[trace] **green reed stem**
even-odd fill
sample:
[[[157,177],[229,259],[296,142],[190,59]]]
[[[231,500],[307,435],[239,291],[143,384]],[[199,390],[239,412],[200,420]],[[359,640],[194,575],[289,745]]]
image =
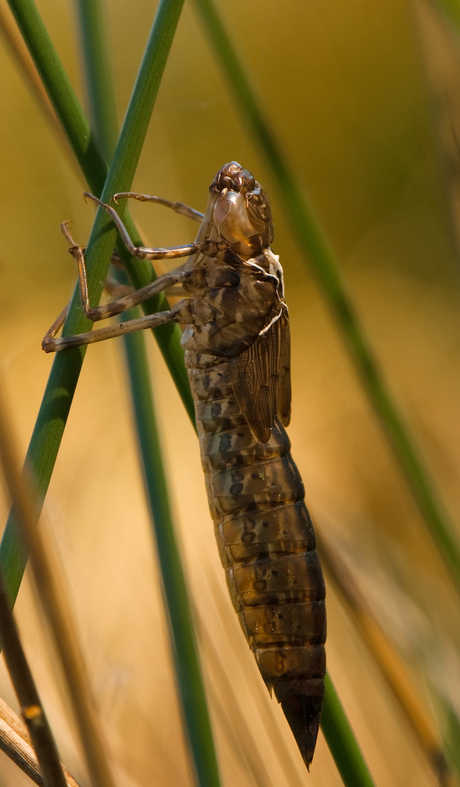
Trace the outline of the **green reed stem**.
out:
[[[109,162],[115,151],[118,133],[118,128],[115,93],[108,47],[104,30],[103,10],[101,4],[98,0],[78,0],[76,7],[78,13],[82,55],[82,63],[86,79],[87,94],[91,124],[99,144]]]
[[[63,130],[70,143],[90,190],[100,197],[108,174],[107,166],[88,121],[80,105],[33,0],[9,0],[10,6],[42,80]],[[138,158],[142,140],[150,118],[148,100],[154,101],[170,44],[168,28],[168,5],[163,2],[159,7],[156,23],[156,39],[162,42],[152,64],[152,79],[157,78],[157,86],[138,83],[138,87],[147,97],[145,107],[142,101],[133,116],[135,103],[130,102],[131,112],[126,120],[130,155],[124,153],[129,172],[127,181],[131,182]],[[155,330],[154,334],[191,420],[194,424],[194,408],[183,360],[183,351],[180,345],[180,330],[177,325],[165,325]],[[156,278],[152,267],[146,260],[133,260],[123,246],[121,253],[135,288],[143,286]],[[165,297],[161,295],[143,305],[143,310],[147,313],[168,308]],[[135,244],[139,245],[141,241],[135,226],[127,213],[124,222]],[[106,259],[102,259],[94,277],[104,280],[108,267]],[[179,14],[184,0],[175,0],[170,10]],[[136,129],[137,117],[141,121],[143,116],[145,122],[139,122],[137,134]],[[152,55],[152,48],[145,64],[147,67]],[[165,23],[165,36],[160,32]],[[87,260],[88,268],[93,264],[91,260]],[[123,176],[123,167],[123,163],[119,173]],[[138,100],[139,92],[133,99]]]
[[[195,767],[197,783],[207,787],[218,787],[220,781],[202,675],[185,577],[169,505],[167,484],[161,460],[161,449],[155,417],[152,393],[149,381],[149,372],[143,338],[138,332],[125,337],[126,359],[130,374],[131,392],[140,450],[142,455],[145,486],[150,508],[161,573],[165,605],[168,611],[172,647],[184,718]]]
[[[460,5],[458,0],[436,0],[432,4],[440,10],[447,18],[451,22],[458,32],[460,29]]]
[[[98,196],[102,194],[108,171],[105,161],[89,123],[72,87],[33,0],[9,0],[10,6],[39,73],[63,130],[71,145],[79,165],[91,191]],[[156,37],[153,41],[148,58],[144,61],[145,71],[153,55],[152,49],[158,41],[159,45],[151,70],[152,84],[138,83],[139,90],[133,99],[137,102],[140,92],[146,95],[133,114],[135,104],[131,101],[131,109],[125,123],[128,135],[126,139],[132,151],[123,154],[127,164],[127,182],[131,182],[137,164],[140,148],[150,117],[149,100],[154,102],[171,41],[170,21],[176,24],[170,15],[175,13],[179,15],[184,0],[174,0],[169,11],[169,4],[160,3],[156,21]],[[194,408],[183,360],[183,351],[179,344],[181,332],[177,325],[166,325],[155,330],[154,334],[191,420],[194,424]],[[156,278],[152,267],[146,260],[133,260],[123,247],[121,253],[135,287],[139,288]],[[168,308],[165,297],[161,295],[142,306],[146,314]],[[139,245],[142,241],[130,216],[126,213],[125,224],[135,244]],[[101,260],[99,268],[94,272],[104,280],[108,267],[107,259]],[[112,137],[108,142],[111,153],[115,144]],[[118,174],[123,178],[123,162]]]
[[[93,787],[115,787],[87,674],[86,667],[76,636],[66,590],[59,571],[59,561],[55,560],[46,539],[36,525],[38,517],[37,502],[27,471],[21,475],[19,458],[15,449],[16,444],[3,402],[0,402],[0,454],[5,478],[17,517],[17,525],[23,541],[27,548],[37,596],[48,623],[64,679],[85,762]],[[45,783],[49,787],[60,787],[63,779],[62,769],[48,731],[48,740],[44,737],[47,725],[46,718],[42,716],[38,696],[34,697],[34,690],[27,675],[27,668],[17,648],[8,652],[7,632],[2,630],[2,641],[5,657],[18,698],[24,719],[28,726],[41,768],[42,765],[40,750],[45,759],[49,778]],[[0,616],[4,623],[8,613],[3,609]]]
[[[4,582],[2,573],[0,570],[0,634],[4,659],[14,689],[28,727],[29,734],[33,744],[42,776],[44,787],[67,787],[55,740],[39,696],[38,691],[23,648]]]
[[[161,0],[123,126],[116,152],[101,197],[107,201],[117,191],[129,190],[133,178],[166,61],[184,0]],[[32,0],[10,0],[10,4],[60,120],[91,187],[98,192],[105,177],[103,160],[45,28]],[[49,483],[85,353],[85,347],[56,355],[26,459],[32,471],[39,500],[43,500]],[[90,291],[98,303],[116,238],[116,232],[107,216],[99,210],[88,245],[86,257]],[[25,566],[26,558],[17,535],[13,515],[10,514],[0,547],[0,558],[11,598],[16,598]],[[177,326],[163,326],[168,329],[161,337],[164,352],[172,357],[173,376],[186,402],[189,413],[193,414],[193,406],[179,343],[180,331]],[[73,334],[90,329],[89,321],[83,316],[77,292],[75,293],[64,332]],[[136,287],[143,274],[141,265],[134,275]]]
[[[100,194],[107,174],[107,167],[89,123],[83,111],[33,0],[7,0],[53,107],[91,189]]]
[[[321,728],[338,769],[345,787],[374,787],[374,782],[369,772],[362,754],[329,675],[326,675],[324,700],[321,723]]]

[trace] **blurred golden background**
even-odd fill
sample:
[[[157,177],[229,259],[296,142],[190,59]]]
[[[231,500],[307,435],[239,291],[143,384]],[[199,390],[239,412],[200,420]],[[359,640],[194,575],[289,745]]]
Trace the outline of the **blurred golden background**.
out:
[[[453,521],[460,511],[459,340],[459,264],[442,140],[438,133],[440,95],[429,80],[427,38],[431,23],[424,6],[390,0],[385,3],[235,1],[219,5],[243,55],[260,99],[339,259],[350,292],[392,392],[404,414]],[[205,209],[209,181],[222,164],[235,158],[254,173],[271,195],[276,234],[273,246],[284,267],[292,333],[293,415],[289,433],[317,530],[331,536],[406,665],[435,728],[445,733],[446,708],[460,713],[460,618],[456,595],[358,379],[333,318],[290,233],[283,211],[283,195],[273,191],[269,176],[247,130],[248,120],[237,114],[191,4],[186,3],[167,67],[133,188]],[[159,583],[133,433],[119,340],[90,347],[47,499],[43,526],[50,530],[66,569],[77,619],[120,785],[190,785],[192,778],[184,747]],[[41,339],[70,296],[76,275],[58,224],[69,218],[76,242],[86,242],[95,212],[80,196],[86,187],[66,149],[42,114],[5,46],[0,46],[0,170],[2,174],[0,249],[0,365],[21,450],[26,451],[52,361],[40,348]],[[309,777],[279,708],[269,699],[228,598],[208,512],[197,440],[150,334],[147,340],[172,498],[197,618],[224,785],[341,785],[341,781],[321,734]],[[429,787],[437,782],[339,598],[328,588],[328,667],[378,787]],[[66,765],[84,780],[43,623],[25,580],[16,606],[24,641]],[[105,5],[121,121],[153,18],[153,3],[139,0],[133,6],[114,0]],[[82,98],[77,21],[72,3],[41,0],[38,6],[73,83]],[[158,207],[133,205],[132,212],[148,245],[173,245],[194,239],[194,224]],[[25,785],[28,780],[1,754],[0,786]],[[2,665],[0,694],[15,708],[15,700]],[[247,742],[240,712],[256,742]],[[9,505],[6,496],[0,501],[4,521]],[[450,59],[444,38],[439,47]]]

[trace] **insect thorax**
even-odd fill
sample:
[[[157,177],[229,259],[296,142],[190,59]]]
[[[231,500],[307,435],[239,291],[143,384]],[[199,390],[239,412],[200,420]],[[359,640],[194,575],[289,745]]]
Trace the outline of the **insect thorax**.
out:
[[[253,343],[273,317],[279,299],[277,281],[275,277],[262,268],[269,268],[264,253],[250,262],[232,255],[232,262],[227,262],[221,257],[208,257],[201,255],[191,267],[189,276],[183,288],[190,293],[188,320],[181,341],[185,349],[194,352],[206,353],[216,356],[230,358],[236,356]],[[251,268],[251,262],[255,263]]]

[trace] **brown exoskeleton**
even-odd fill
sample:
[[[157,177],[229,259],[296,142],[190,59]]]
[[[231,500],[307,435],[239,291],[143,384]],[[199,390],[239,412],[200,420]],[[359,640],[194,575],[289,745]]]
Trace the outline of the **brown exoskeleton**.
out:
[[[324,581],[316,549],[314,530],[304,500],[304,486],[290,453],[290,443],[284,427],[289,424],[291,403],[289,325],[281,264],[270,248],[274,233],[268,196],[258,182],[235,161],[219,170],[211,185],[208,206],[204,216],[183,205],[130,193],[115,196],[157,201],[202,222],[195,242],[187,246],[167,249],[135,248],[115,210],[91,197],[111,215],[129,251],[138,257],[153,259],[189,256],[185,267],[164,275],[149,285],[106,306],[90,308],[82,248],[74,245],[72,251],[77,258],[83,305],[88,318],[98,320],[124,311],[179,283],[188,296],[167,311],[71,337],[55,338],[57,322],[42,342],[47,353],[174,321],[184,327],[182,342],[192,390],[211,515],[231,597],[245,634],[266,684],[280,702],[308,768],[315,749],[324,692],[326,622]]]

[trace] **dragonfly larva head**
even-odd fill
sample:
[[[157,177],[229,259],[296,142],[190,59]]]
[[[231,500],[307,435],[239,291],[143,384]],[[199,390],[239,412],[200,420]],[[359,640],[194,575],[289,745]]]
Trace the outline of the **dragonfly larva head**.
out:
[[[248,258],[259,254],[270,245],[273,239],[273,226],[269,200],[265,191],[249,172],[236,162],[231,162],[223,167],[216,175],[210,187],[211,198],[214,203],[212,223],[219,237],[227,243],[235,253]]]

